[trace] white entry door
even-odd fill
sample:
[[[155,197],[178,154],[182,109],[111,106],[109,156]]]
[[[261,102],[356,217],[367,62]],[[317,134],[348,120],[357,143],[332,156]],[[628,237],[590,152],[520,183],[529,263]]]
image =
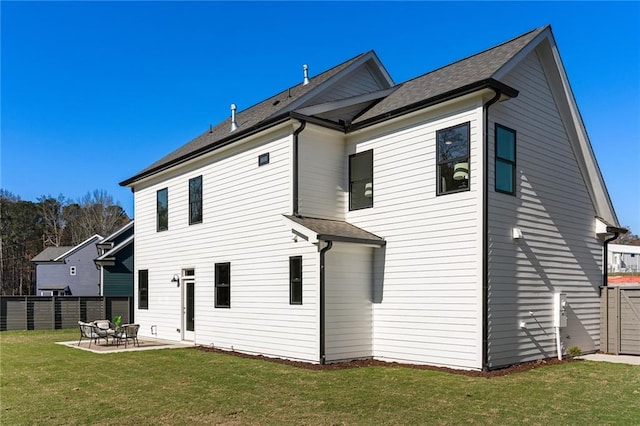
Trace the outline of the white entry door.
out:
[[[183,299],[182,314],[182,328],[183,332],[182,336],[183,340],[194,341],[195,321],[195,280],[187,278],[183,280],[183,294],[182,301]]]

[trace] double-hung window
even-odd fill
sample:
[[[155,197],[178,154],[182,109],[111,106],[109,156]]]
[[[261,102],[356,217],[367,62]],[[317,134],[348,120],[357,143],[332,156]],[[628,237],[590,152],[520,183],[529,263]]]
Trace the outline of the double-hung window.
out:
[[[138,309],[148,309],[148,294],[149,290],[148,285],[148,270],[138,270]]]
[[[369,150],[361,153],[354,154],[349,157],[349,209],[355,210],[373,207],[373,150]]]
[[[157,231],[163,231],[168,230],[168,187],[157,191]]]
[[[189,225],[201,223],[203,219],[202,206],[202,176],[198,176],[189,180]]]
[[[470,157],[469,153],[470,135],[470,123],[466,123],[436,131],[437,169],[437,195],[469,190],[470,184]]]
[[[230,308],[230,263],[215,263],[215,308]]]
[[[293,256],[289,258],[289,267],[290,289],[290,304],[302,304],[302,256]]]
[[[496,123],[495,128],[495,191],[515,195],[516,163],[516,131]]]

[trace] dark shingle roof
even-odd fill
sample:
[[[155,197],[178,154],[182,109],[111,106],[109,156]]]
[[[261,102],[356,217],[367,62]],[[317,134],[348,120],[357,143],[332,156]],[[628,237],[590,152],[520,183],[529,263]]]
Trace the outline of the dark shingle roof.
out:
[[[299,84],[283,91],[251,107],[236,114],[237,130],[231,133],[231,117],[225,120],[201,135],[146,168],[133,177],[120,184],[125,185],[157,170],[162,170],[164,167],[191,155],[202,151],[224,140],[242,135],[248,130],[259,124],[267,122],[271,119],[277,118],[280,112],[286,111],[288,106],[316,88],[355,62],[365,54],[365,52],[344,62],[310,79],[308,85]]]
[[[384,239],[347,222],[342,221],[285,215],[286,218],[301,225],[310,230],[318,234],[318,239],[330,241],[342,241],[366,243],[381,245],[385,244]]]
[[[447,95],[456,96],[462,94],[460,89],[478,90],[483,82],[495,86],[501,85],[512,92],[509,96],[515,96],[518,92],[496,81],[491,77],[547,27],[543,27],[529,32],[499,45],[408,81],[395,86],[397,89],[355,118],[346,131],[363,127],[424,106],[444,100]],[[243,137],[287,118],[292,109],[297,106],[296,102],[369,53],[363,53],[311,79],[308,85],[300,84],[279,93],[243,111],[237,112],[236,119],[238,130],[230,132],[231,118],[226,119],[213,128],[149,166],[134,176],[120,183],[123,187],[143,178]]]
[[[355,120],[354,124],[363,123],[376,117],[385,115],[391,112],[425,100],[431,99],[443,94],[490,78],[533,39],[546,28],[539,28],[499,45],[408,81],[400,84],[399,88]]]

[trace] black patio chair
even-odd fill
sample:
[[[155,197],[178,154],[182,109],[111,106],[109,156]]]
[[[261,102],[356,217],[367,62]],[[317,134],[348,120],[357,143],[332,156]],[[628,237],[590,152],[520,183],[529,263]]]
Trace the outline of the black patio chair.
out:
[[[139,328],[139,324],[125,324],[116,330],[114,337],[116,341],[116,345],[118,346],[123,339],[124,341],[126,349],[128,340],[132,340],[134,346],[139,346],[139,342],[137,336]]]

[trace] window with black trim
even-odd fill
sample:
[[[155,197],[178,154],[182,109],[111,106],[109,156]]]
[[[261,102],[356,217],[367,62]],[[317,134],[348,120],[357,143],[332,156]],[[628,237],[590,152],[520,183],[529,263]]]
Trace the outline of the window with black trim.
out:
[[[290,291],[290,304],[301,305],[302,303],[302,256],[293,256],[289,258]]]
[[[148,270],[138,270],[138,309],[148,309]]]
[[[470,137],[470,123],[468,122],[463,124],[436,131],[437,159],[437,195],[457,192],[469,190],[470,184],[470,171],[469,167],[470,161],[469,151]]]
[[[349,210],[355,210],[373,207],[373,150],[369,150],[349,156]]]
[[[495,128],[495,191],[515,195],[516,163],[516,131],[496,123]]]
[[[261,166],[268,164],[269,164],[270,160],[270,158],[269,153],[266,153],[259,155],[258,161],[258,165]]]
[[[202,212],[202,176],[198,176],[189,180],[189,225],[200,223],[202,222],[203,213]]]
[[[157,191],[157,232],[168,230],[168,187]]]
[[[230,308],[230,263],[215,263],[215,308]]]

